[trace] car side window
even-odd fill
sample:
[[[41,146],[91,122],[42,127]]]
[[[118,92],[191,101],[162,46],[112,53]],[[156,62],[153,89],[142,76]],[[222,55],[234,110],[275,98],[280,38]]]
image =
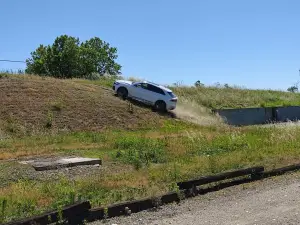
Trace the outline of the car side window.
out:
[[[161,89],[155,86],[148,84],[148,90],[150,91],[164,95],[165,95],[164,91]]]
[[[147,84],[145,83],[138,83],[133,85],[136,87],[143,88],[143,89],[147,89]]]
[[[147,86],[150,86],[146,83],[141,83],[141,87],[144,89],[147,89],[147,91],[149,87]]]

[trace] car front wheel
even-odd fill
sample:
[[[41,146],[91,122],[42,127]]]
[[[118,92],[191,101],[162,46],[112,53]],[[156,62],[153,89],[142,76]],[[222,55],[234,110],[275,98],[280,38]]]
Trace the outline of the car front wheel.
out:
[[[120,87],[117,91],[117,95],[124,100],[127,99],[128,95],[128,92],[126,88],[122,87]]]

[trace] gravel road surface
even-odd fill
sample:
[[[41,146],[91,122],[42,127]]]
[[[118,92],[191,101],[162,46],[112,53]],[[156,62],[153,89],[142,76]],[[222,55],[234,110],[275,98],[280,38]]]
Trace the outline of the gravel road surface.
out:
[[[120,225],[138,224],[161,225],[170,224],[193,225],[197,224],[214,225],[263,225],[300,224],[300,173],[294,173],[288,175],[276,177],[228,188],[215,192],[182,201],[180,204],[172,204],[164,206],[157,210],[146,211],[134,214],[128,217],[113,218],[107,221],[100,221],[92,223],[90,225],[105,224],[115,224]]]

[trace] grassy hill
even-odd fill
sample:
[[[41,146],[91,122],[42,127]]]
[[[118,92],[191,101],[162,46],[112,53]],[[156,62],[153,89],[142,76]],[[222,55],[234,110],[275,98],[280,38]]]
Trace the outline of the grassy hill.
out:
[[[2,73],[0,76],[0,87],[1,91],[0,106],[0,136],[5,133],[13,136],[33,134],[44,132],[71,131],[96,131],[116,129],[127,129],[132,130],[140,128],[161,126],[167,118],[151,111],[149,108],[141,108],[136,105],[132,105],[113,96],[111,89],[112,84],[117,77],[104,77],[99,80],[92,81],[79,79],[65,80],[61,80],[50,78],[43,78],[38,76],[20,75],[11,75]],[[210,109],[277,106],[300,105],[300,94],[269,90],[252,90],[237,88],[201,87],[171,86],[171,88],[179,98],[178,108],[175,111],[178,118],[203,125],[216,125],[221,123],[222,121],[211,113]]]
[[[158,126],[165,118],[155,113],[148,109],[132,106],[127,102],[115,97],[110,89],[106,89],[96,85],[77,82],[70,80],[61,80],[49,78],[43,78],[35,76],[17,75],[11,75],[9,76],[0,78],[0,88],[1,92],[0,103],[0,131],[8,133],[22,135],[53,131],[98,131],[110,129],[129,129],[144,128],[148,126]]]

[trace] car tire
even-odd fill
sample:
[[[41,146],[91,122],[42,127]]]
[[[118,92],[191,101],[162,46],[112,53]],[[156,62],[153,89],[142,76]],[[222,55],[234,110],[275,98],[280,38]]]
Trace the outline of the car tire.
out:
[[[120,87],[119,89],[118,87],[117,93],[118,97],[122,98],[120,99],[126,100],[128,96],[128,90],[126,88],[122,87]]]
[[[163,101],[160,100],[156,102],[154,106],[154,110],[160,112],[165,112],[166,110],[166,103]]]

